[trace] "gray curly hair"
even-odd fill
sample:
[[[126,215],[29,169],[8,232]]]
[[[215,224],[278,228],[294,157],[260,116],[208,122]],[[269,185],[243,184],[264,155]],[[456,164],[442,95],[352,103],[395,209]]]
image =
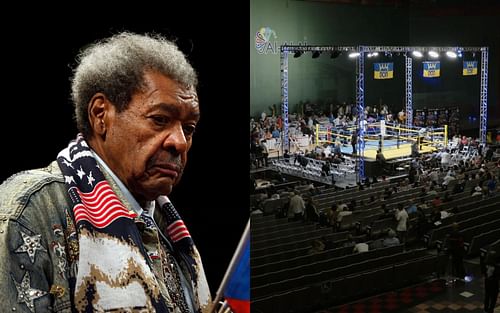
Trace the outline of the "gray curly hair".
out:
[[[156,71],[186,86],[197,87],[197,74],[184,55],[179,49],[176,44],[159,35],[141,35],[127,32],[123,32],[88,46],[80,53],[77,59],[79,64],[74,71],[74,75],[72,79],[72,98],[74,105],[77,128],[87,139],[91,134],[91,127],[88,117],[88,106],[91,99],[96,93],[101,92],[114,104],[118,112],[126,110],[133,94],[144,88],[144,73],[149,70]]]

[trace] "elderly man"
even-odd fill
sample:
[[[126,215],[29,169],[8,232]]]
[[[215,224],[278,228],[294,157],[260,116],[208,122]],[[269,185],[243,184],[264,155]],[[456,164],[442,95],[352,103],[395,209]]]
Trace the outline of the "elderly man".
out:
[[[72,81],[72,94],[79,134],[48,167],[19,173],[0,185],[0,270],[4,279],[0,285],[0,299],[6,311],[24,312],[204,312],[209,310],[211,298],[199,254],[184,223],[167,197],[181,178],[200,113],[196,89],[198,76],[176,45],[164,38],[122,33],[88,47],[82,53]]]

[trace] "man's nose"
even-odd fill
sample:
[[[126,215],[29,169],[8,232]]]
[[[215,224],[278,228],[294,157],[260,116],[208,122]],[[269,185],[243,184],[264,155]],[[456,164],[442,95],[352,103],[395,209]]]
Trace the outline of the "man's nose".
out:
[[[173,151],[177,154],[181,154],[187,151],[187,142],[186,138],[184,134],[183,128],[181,123],[176,123],[170,128],[169,128],[163,143],[163,148],[167,150]]]

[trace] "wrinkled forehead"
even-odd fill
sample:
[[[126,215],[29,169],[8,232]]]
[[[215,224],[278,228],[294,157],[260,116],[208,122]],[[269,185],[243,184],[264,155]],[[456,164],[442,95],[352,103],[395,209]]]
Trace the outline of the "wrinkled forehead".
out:
[[[166,75],[153,71],[149,71],[144,73],[144,81],[142,90],[135,95],[142,98],[148,105],[162,104],[178,106],[178,109],[184,109],[198,111],[199,100],[197,92],[195,87],[175,80]]]

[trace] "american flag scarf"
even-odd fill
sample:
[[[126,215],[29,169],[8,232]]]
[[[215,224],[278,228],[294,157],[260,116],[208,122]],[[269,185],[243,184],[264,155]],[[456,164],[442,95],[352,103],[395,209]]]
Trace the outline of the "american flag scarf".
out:
[[[58,154],[57,161],[63,174],[69,197],[73,206],[69,212],[76,227],[78,237],[79,253],[76,280],[70,281],[74,298],[74,312],[130,312],[171,312],[172,305],[167,303],[161,294],[157,279],[153,273],[151,262],[142,242],[141,235],[135,223],[137,219],[145,220],[133,211],[128,209],[113,190],[105,177],[92,152],[80,133],[69,145]],[[181,254],[190,275],[198,313],[208,310],[211,299],[200,256],[183,221],[167,197],[162,196],[156,199],[166,219],[166,229],[160,229],[169,239],[174,249]]]

